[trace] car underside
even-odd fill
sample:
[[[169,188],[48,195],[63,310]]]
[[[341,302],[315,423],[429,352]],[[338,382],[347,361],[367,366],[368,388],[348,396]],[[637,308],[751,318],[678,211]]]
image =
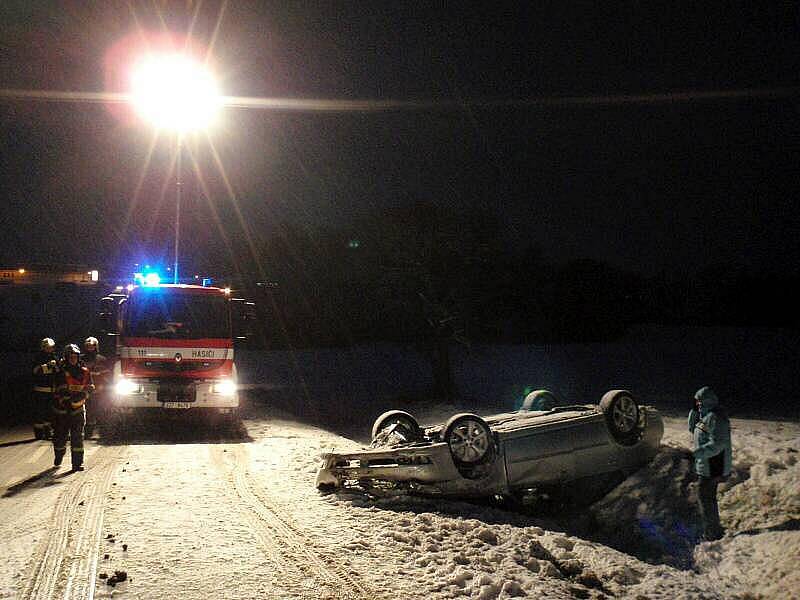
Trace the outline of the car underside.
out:
[[[471,413],[456,414],[443,424],[422,428],[410,414],[403,411],[388,411],[375,420],[371,447],[358,452],[324,454],[316,485],[321,489],[356,488],[371,490],[398,488],[424,494],[469,497],[497,495],[522,496],[536,490],[564,489],[568,484],[620,480],[651,460],[658,448],[663,431],[663,424],[656,408],[635,403],[630,393],[623,390],[611,390],[599,404],[555,406],[545,410],[522,410],[483,418]]]

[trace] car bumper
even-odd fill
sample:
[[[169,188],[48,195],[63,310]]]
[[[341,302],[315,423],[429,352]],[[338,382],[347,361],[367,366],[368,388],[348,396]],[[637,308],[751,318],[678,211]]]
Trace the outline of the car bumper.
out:
[[[452,460],[450,451],[446,443],[431,443],[418,446],[389,449],[378,449],[349,453],[327,453],[322,455],[323,465],[318,473],[317,480],[318,487],[327,485],[339,487],[349,482],[357,482],[364,479],[372,479],[397,482],[409,482],[432,483],[456,479],[461,477]]]
[[[111,408],[120,409],[155,409],[159,408],[168,409],[208,409],[212,408],[225,409],[236,409],[239,405],[239,396],[238,391],[227,395],[213,392],[213,382],[198,382],[190,386],[181,396],[169,395],[159,388],[159,381],[146,381],[144,382],[137,382],[138,388],[135,392],[126,394],[113,393],[111,397]]]
[[[465,478],[455,465],[448,444],[441,442],[431,442],[395,448],[383,448],[350,453],[327,453],[322,455],[323,467],[318,471],[316,483],[318,488],[367,487],[374,488],[376,482],[388,482],[419,492],[432,495],[484,496],[505,491],[505,476],[502,456],[497,456],[493,462],[484,466],[478,476]]]

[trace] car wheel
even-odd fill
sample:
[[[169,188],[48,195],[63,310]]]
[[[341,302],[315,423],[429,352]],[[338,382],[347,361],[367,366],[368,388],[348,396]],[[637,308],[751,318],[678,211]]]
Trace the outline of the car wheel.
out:
[[[530,392],[525,398],[522,405],[521,410],[526,411],[543,411],[550,410],[561,404],[561,403],[557,396],[552,392],[545,389]]]
[[[622,443],[630,444],[635,442],[638,438],[639,428],[639,408],[631,393],[625,390],[611,390],[602,397],[600,407],[605,416],[609,428],[613,436]]]
[[[476,415],[467,413],[452,416],[445,425],[443,439],[449,446],[454,462],[460,466],[476,466],[490,461],[494,454],[494,441],[490,427],[483,419]]]
[[[380,434],[386,432],[389,428],[394,428],[394,432],[405,439],[405,441],[415,441],[421,439],[423,436],[421,428],[413,416],[405,411],[395,410],[390,410],[379,416],[374,423],[372,430],[372,439],[373,443]]]

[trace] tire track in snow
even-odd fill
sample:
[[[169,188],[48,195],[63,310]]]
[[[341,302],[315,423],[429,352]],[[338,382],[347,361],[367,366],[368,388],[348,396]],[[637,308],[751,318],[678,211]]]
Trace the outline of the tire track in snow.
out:
[[[68,475],[73,478],[58,497],[49,526],[50,534],[43,539],[31,560],[32,567],[27,585],[20,597],[25,600],[49,600],[57,596],[67,599],[92,599],[94,595],[97,559],[102,529],[102,520],[106,494],[120,459],[125,454],[126,448],[98,448],[93,454],[94,463],[85,472]]]
[[[268,562],[273,565],[273,585],[279,597],[311,597],[318,584],[302,563],[297,561],[288,553],[283,550],[282,538],[271,528],[264,525],[273,519],[259,503],[253,506],[247,493],[243,495],[237,485],[236,473],[238,469],[236,458],[232,451],[233,465],[225,460],[227,450],[220,450],[216,447],[210,450],[212,463],[226,481],[226,491],[230,497],[233,505],[239,507],[242,514],[247,520],[252,531],[258,539],[262,550],[266,553]]]
[[[247,447],[237,446],[227,450],[233,461],[232,470],[225,473],[232,484],[232,490],[254,517],[255,530],[265,549],[276,564],[288,566],[290,570],[300,570],[307,578],[311,576],[320,587],[306,591],[304,597],[350,600],[379,598],[376,594],[338,564],[335,556],[326,556],[315,549],[315,542],[295,525],[290,517],[275,503],[269,501],[256,485],[252,485],[252,478],[248,470]],[[211,450],[213,461],[218,467],[227,470],[222,448],[215,447]]]

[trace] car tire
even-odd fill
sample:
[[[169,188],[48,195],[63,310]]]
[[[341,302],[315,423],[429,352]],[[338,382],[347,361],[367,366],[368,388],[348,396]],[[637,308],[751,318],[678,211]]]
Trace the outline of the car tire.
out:
[[[469,413],[461,413],[453,416],[447,421],[442,438],[448,445],[454,462],[459,467],[473,467],[490,462],[494,458],[495,447],[493,435],[489,425],[479,416]]]
[[[541,389],[529,393],[525,398],[522,405],[521,410],[526,411],[543,411],[550,410],[562,404],[559,398],[551,391],[545,389]]]
[[[379,416],[375,421],[372,428],[371,437],[373,443],[380,433],[392,425],[396,425],[401,429],[403,434],[407,441],[414,441],[422,439],[423,435],[421,428],[414,417],[408,412],[397,410],[390,410]]]
[[[626,390],[611,390],[602,397],[600,407],[605,417],[609,430],[614,438],[619,442],[626,445],[631,445],[639,439],[641,432],[639,426],[639,407],[630,392]]]

